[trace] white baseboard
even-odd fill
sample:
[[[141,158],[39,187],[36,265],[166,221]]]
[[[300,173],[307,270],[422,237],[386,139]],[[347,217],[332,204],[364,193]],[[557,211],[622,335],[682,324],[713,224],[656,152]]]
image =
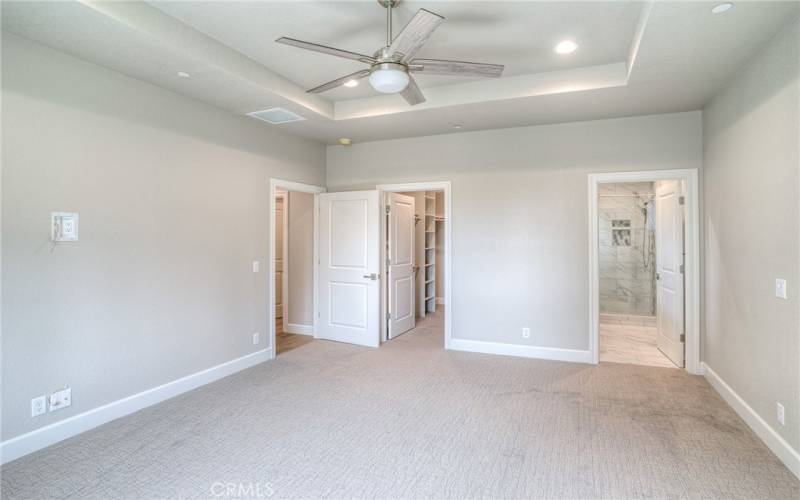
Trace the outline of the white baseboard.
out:
[[[800,479],[800,453],[794,449],[723,380],[707,365],[703,363],[703,374],[710,384],[747,424],[755,433],[778,457],[794,475]]]
[[[591,355],[590,351],[542,347],[461,339],[451,339],[448,348],[452,350],[521,357],[551,360],[586,363],[591,363]]]
[[[314,329],[313,325],[307,325],[287,323],[285,327],[285,332],[293,334],[310,335],[314,336]]]
[[[144,391],[73,416],[0,443],[0,455],[2,463],[6,463],[106,423],[232,374],[270,359],[270,350],[261,350]]]
[[[436,305],[445,305],[445,298],[443,297],[436,297],[435,301]]]

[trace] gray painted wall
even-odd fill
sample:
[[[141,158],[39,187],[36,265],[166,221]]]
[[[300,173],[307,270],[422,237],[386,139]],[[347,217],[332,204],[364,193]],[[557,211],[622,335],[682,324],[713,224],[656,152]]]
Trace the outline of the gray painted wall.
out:
[[[705,277],[706,327],[704,356],[705,362],[796,450],[800,450],[800,310],[798,306],[800,283],[800,125],[800,83],[798,79],[800,22],[794,21],[783,31],[722,91],[704,109],[705,169]],[[788,300],[775,298],[775,278],[788,279]],[[785,405],[786,427],[776,422],[776,404],[779,400]]]
[[[267,291],[269,180],[271,176],[315,184],[324,184],[325,152],[321,145],[278,132],[260,124],[6,34],[2,45],[2,287],[2,440],[267,347]],[[50,211],[80,212],[80,241],[51,247],[48,239]],[[72,407],[30,419],[30,399],[58,389],[66,383],[74,390]],[[260,259],[262,273],[252,273],[251,261]],[[261,345],[252,345],[252,332],[261,332]]]
[[[588,225],[587,174],[594,172],[626,171],[702,167],[702,129],[700,112],[684,113],[454,134],[357,144],[350,147],[329,146],[327,150],[328,189],[372,188],[378,183],[452,180],[453,335],[458,338],[583,350],[589,348],[588,275]],[[531,327],[531,339],[521,338],[521,327]]]
[[[313,327],[313,273],[314,195],[309,193],[297,192],[290,191],[288,209],[288,304],[288,322],[292,324]]]

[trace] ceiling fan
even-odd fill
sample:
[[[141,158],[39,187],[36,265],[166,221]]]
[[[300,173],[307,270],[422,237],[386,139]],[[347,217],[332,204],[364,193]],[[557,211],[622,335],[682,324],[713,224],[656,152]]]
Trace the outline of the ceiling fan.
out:
[[[370,65],[370,69],[365,69],[336,79],[311,89],[306,92],[318,93],[333,89],[353,80],[357,80],[369,76],[370,85],[378,92],[390,94],[399,93],[411,106],[424,102],[425,98],[412,76],[411,73],[463,76],[489,77],[494,78],[500,77],[504,69],[503,65],[432,59],[415,59],[414,56],[427,41],[436,28],[446,19],[425,9],[420,9],[398,35],[394,38],[392,32],[392,9],[399,4],[402,0],[377,0],[380,5],[387,9],[386,24],[386,45],[370,56],[285,37],[278,38],[275,42],[357,61]]]

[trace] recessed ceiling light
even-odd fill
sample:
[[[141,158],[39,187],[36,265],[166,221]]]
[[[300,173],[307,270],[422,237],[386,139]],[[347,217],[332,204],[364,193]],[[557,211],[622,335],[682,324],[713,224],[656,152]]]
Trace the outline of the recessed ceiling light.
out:
[[[352,140],[349,138],[340,138],[338,141],[340,145],[344,146],[348,146],[352,145]]]
[[[178,73],[177,71],[177,76],[181,78],[189,78],[192,76],[188,73],[183,71],[179,71]]]
[[[464,126],[460,124],[455,124],[451,126],[453,127],[451,128],[456,129],[460,129]]]
[[[712,13],[716,14],[720,14],[726,12],[732,8],[734,6],[733,3],[727,2],[723,3],[721,3],[714,6],[711,10]]]
[[[349,87],[350,88],[358,86],[359,82],[357,80],[353,79],[352,79],[343,84],[345,87]]]
[[[575,51],[579,47],[574,41],[566,40],[559,43],[554,49],[556,53],[561,54],[569,54]]]

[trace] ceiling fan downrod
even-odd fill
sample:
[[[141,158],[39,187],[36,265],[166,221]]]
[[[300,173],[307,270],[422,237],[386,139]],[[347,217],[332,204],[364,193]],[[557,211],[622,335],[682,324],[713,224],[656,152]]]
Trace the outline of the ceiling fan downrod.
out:
[[[387,23],[386,38],[386,47],[390,46],[393,40],[392,31],[392,9],[399,4],[401,0],[378,0],[378,3],[382,6],[387,9],[387,18],[386,25]]]

